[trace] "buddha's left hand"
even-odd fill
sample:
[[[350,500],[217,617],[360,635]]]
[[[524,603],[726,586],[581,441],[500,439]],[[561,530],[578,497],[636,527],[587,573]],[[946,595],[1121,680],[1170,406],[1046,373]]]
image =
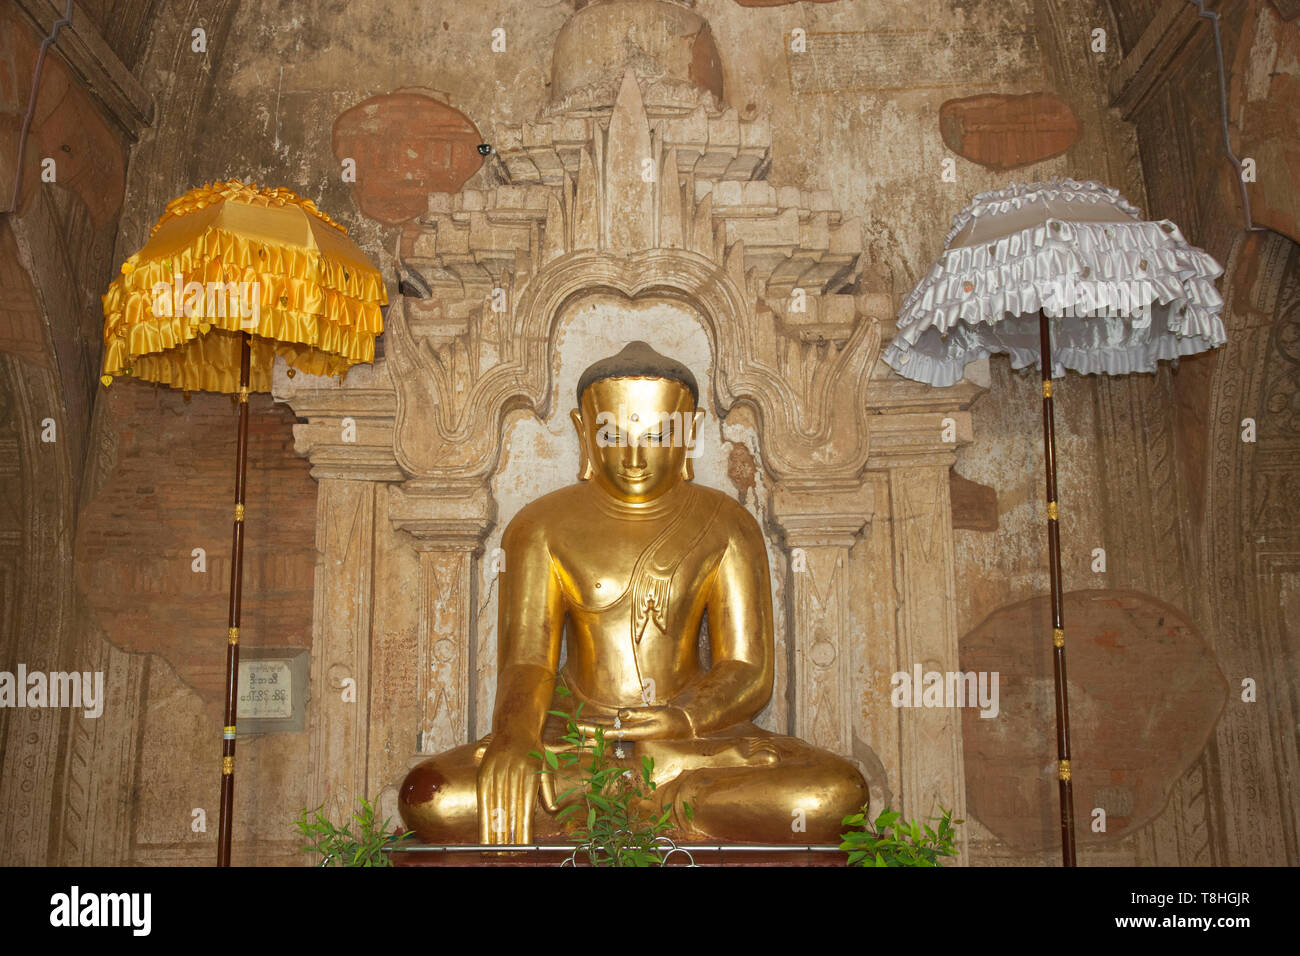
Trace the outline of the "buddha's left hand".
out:
[[[690,718],[682,708],[670,704],[666,705],[622,708],[618,713],[619,724],[617,728],[604,724],[599,725],[606,738],[616,741],[659,740],[673,740],[690,739],[695,736]],[[588,734],[594,734],[597,725],[582,725]]]

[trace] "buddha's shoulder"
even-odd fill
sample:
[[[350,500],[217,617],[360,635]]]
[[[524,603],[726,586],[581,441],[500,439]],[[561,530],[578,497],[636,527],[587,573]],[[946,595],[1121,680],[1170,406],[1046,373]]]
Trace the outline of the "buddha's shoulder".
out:
[[[580,483],[552,491],[524,505],[507,524],[504,534],[516,537],[545,537],[548,530],[557,529],[565,525],[575,509],[585,507],[583,496],[585,489]]]
[[[553,491],[530,502],[520,509],[507,525],[505,534],[516,539],[526,537],[535,539],[552,537],[554,532],[570,527],[573,515],[590,515],[595,504],[592,500],[593,490],[588,483],[576,483]],[[750,536],[762,536],[756,520],[735,498],[718,489],[702,485],[693,485],[689,521],[705,521],[711,516],[715,529]]]
[[[739,532],[746,536],[758,536],[761,540],[761,532],[754,516],[735,498],[721,490],[703,485],[696,485],[696,507],[714,514],[714,527],[734,534]]]

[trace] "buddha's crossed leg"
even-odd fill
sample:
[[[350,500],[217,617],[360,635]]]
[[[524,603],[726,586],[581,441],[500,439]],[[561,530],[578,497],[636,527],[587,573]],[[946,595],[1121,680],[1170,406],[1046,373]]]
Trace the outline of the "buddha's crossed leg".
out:
[[[746,722],[713,736],[683,741],[650,741],[622,744],[623,758],[613,757],[617,744],[607,744],[610,760],[638,774],[642,755],[654,759],[652,808],[658,812],[672,806],[671,820],[679,838],[689,842],[838,843],[842,817],[860,810],[867,801],[867,787],[857,769],[847,760],[793,738],[772,734]],[[479,836],[477,773],[488,738],[425,760],[410,771],[400,791],[400,811],[405,824],[427,842],[475,842]],[[544,793],[533,814],[533,839],[538,842],[567,836]],[[553,792],[560,794],[580,781],[577,769],[562,767],[555,774]],[[548,739],[550,749],[563,749],[564,743]],[[560,807],[576,799],[572,794]]]

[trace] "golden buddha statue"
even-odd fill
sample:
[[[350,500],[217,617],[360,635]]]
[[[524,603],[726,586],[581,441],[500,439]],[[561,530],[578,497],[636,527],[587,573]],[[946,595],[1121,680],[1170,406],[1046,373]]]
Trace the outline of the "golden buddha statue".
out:
[[[577,388],[579,408],[571,413],[581,447],[581,480],[525,506],[506,527],[499,602],[499,673],[491,733],[481,740],[431,757],[410,770],[400,790],[400,812],[406,826],[430,843],[520,844],[562,835],[553,795],[573,781],[544,776],[534,752],[562,748],[566,722],[546,713],[582,702],[579,721],[590,734],[599,726],[631,768],[651,756],[658,811],[671,806],[676,838],[689,842],[838,843],[842,818],[867,803],[867,784],[851,762],[794,738],[769,732],[751,723],[773,692],[773,614],[764,538],[754,518],[726,493],[693,484],[692,458],[698,422],[698,385],[688,368],[636,342],[584,371]],[[699,654],[699,631],[706,612],[711,664],[706,670]],[[555,695],[561,678],[571,697]],[[567,638],[567,655],[561,668],[561,643]]]

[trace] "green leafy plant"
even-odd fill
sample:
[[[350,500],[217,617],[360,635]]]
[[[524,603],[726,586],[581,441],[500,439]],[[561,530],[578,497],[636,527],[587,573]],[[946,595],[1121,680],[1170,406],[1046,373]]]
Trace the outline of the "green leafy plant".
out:
[[[604,731],[598,726],[590,736],[579,723],[583,702],[579,702],[572,714],[552,709],[548,713],[566,720],[567,732],[561,739],[570,746],[557,752],[548,748],[529,754],[544,763],[539,773],[555,775],[560,769],[577,769],[576,782],[556,795],[557,818],[577,824],[570,829],[579,853],[584,851],[591,865],[632,867],[660,865],[674,844],[663,835],[670,829],[671,805],[656,815],[649,807],[655,789],[653,759],[643,755],[637,773],[612,761]],[[572,697],[571,691],[561,683],[557,688],[559,696]],[[685,803],[683,809],[689,819],[692,809]]]
[[[375,807],[364,798],[359,798],[360,811],[351,815],[351,820],[359,827],[359,832],[354,835],[351,824],[339,827],[322,815],[320,807],[314,811],[302,810],[295,824],[299,834],[308,841],[299,850],[322,855],[320,866],[385,867],[392,865],[389,855],[383,851],[385,847],[412,836],[410,832],[388,833],[390,818],[377,825]],[[313,814],[313,819],[308,818],[309,812]]]
[[[932,817],[935,827],[915,821],[901,820],[901,814],[887,808],[872,822],[868,821],[866,810],[846,817],[842,820],[843,825],[860,828],[842,834],[841,850],[848,851],[848,866],[904,867],[937,867],[941,857],[958,855],[955,845],[956,828],[963,820],[952,820],[952,811],[944,810],[941,817]]]

